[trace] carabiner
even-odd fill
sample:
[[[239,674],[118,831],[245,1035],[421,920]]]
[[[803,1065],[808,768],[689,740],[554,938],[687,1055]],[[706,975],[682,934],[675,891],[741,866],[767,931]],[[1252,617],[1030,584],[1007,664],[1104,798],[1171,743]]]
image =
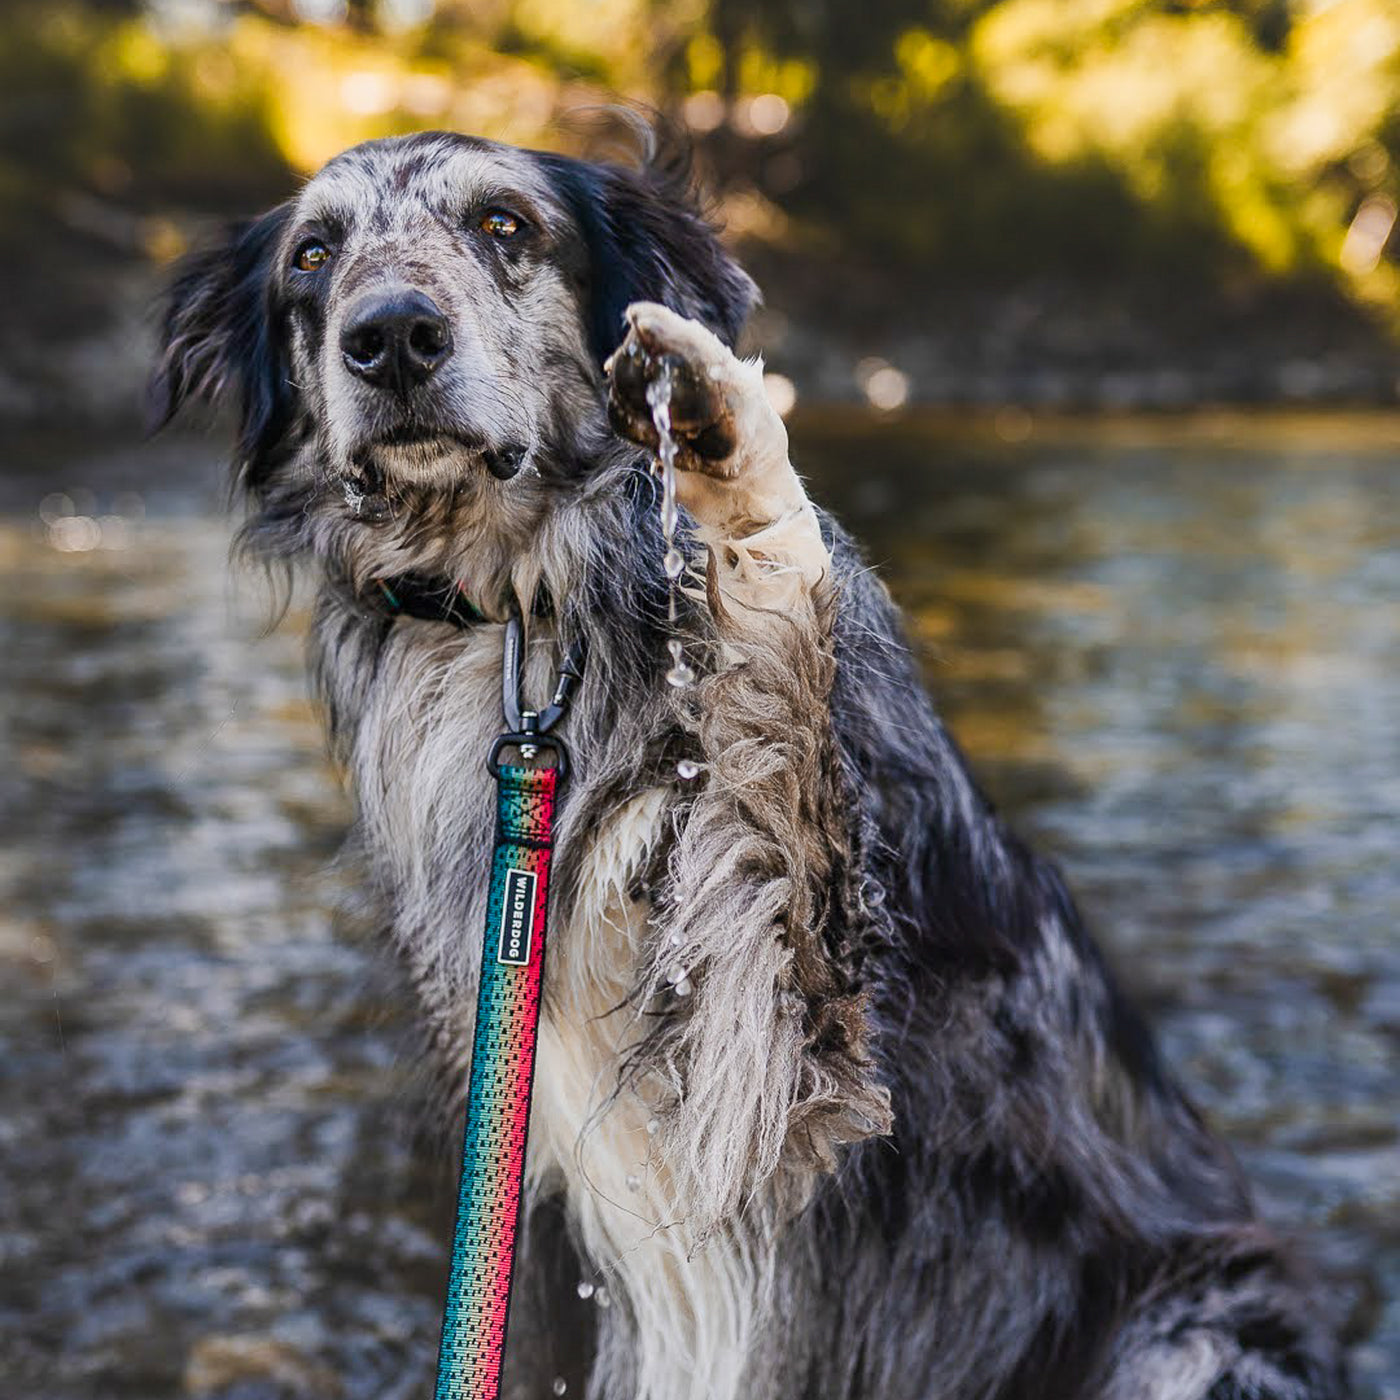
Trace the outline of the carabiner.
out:
[[[559,670],[553,697],[542,712],[522,708],[520,696],[524,658],[524,628],[518,612],[506,622],[503,644],[502,707],[507,730],[494,741],[488,760],[488,770],[499,777],[499,753],[507,746],[521,747],[523,757],[533,759],[541,747],[553,749],[560,780],[566,775],[568,765],[567,751],[561,740],[549,734],[566,712],[573,693],[583,674],[585,649],[581,638],[576,638],[567,648]]]

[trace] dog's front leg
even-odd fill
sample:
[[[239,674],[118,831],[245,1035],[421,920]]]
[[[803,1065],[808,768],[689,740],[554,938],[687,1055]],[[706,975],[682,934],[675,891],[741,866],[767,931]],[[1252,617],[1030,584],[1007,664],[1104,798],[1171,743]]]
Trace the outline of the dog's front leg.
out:
[[[806,492],[789,460],[787,432],[764,390],[761,361],[740,361],[710,330],[655,303],[636,303],[627,309],[627,337],[610,362],[612,421],[622,435],[651,448],[658,442],[646,391],[664,366],[672,378],[671,423],[678,446],[678,498],[694,519],[696,541],[710,550],[723,602],[731,604],[730,633],[763,623],[753,612],[786,612],[830,573],[830,558]]]
[[[676,698],[676,714],[697,744],[707,772],[687,807],[654,913],[665,934],[650,987],[663,997],[684,979],[694,990],[681,1006],[673,996],[661,1080],[676,1086],[676,1102],[661,1111],[664,1153],[680,1213],[699,1237],[767,1201],[786,1210],[805,1197],[819,1172],[833,1168],[838,1146],[889,1129],[889,1103],[869,1058],[866,1001],[853,952],[864,935],[854,828],[829,709],[836,664],[832,636],[840,596],[817,516],[789,460],[785,427],[765,395],[759,362],[742,362],[705,327],[649,302],[629,307],[627,337],[610,362],[610,412],[619,433],[645,446],[657,445],[647,388],[669,370],[679,498],[691,518],[704,585],[687,589],[699,608],[689,622],[711,642],[697,687]]]

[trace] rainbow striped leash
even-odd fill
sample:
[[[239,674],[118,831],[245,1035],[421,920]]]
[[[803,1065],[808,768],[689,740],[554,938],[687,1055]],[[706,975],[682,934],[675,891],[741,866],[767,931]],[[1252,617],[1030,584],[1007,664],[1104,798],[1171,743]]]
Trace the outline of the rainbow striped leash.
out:
[[[567,775],[567,751],[551,731],[566,711],[571,692],[582,675],[582,649],[577,643],[566,653],[552,702],[540,713],[521,709],[519,697],[523,634],[518,616],[506,625],[502,694],[507,730],[494,742],[487,765],[497,781],[498,807],[468,1092],[460,1189],[434,1400],[498,1400],[519,1222],[542,981],[553,826],[558,789]],[[501,762],[506,750],[515,750],[526,763]],[[543,750],[552,755],[552,764],[534,765]]]

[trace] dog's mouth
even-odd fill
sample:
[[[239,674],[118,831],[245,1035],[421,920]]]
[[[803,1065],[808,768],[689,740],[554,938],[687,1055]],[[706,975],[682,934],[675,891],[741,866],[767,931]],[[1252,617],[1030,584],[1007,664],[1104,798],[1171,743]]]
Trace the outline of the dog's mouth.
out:
[[[357,473],[368,481],[376,481],[381,487],[385,478],[397,478],[418,484],[442,484],[459,476],[463,468],[482,466],[495,478],[505,482],[518,475],[527,463],[530,447],[523,441],[488,442],[471,432],[434,426],[398,425],[380,432],[358,446],[350,457]]]
[[[432,425],[406,423],[393,426],[377,434],[367,446],[371,448],[429,448],[452,445],[465,450],[471,450],[480,446],[480,442],[474,435],[458,430]]]

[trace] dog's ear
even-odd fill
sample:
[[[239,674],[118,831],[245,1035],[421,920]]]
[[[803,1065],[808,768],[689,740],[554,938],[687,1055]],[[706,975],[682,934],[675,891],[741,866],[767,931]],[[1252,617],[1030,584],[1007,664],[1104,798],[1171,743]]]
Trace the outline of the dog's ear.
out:
[[[267,453],[284,434],[293,412],[293,395],[274,319],[272,296],[274,258],[291,214],[291,205],[282,205],[258,219],[235,226],[218,245],[189,255],[178,268],[161,320],[159,357],[148,390],[148,418],[153,431],[166,426],[184,403],[194,400],[215,404],[235,401],[241,413],[239,455],[245,467]]]
[[[635,301],[655,301],[704,324],[732,347],[759,297],[755,283],[722,246],[713,227],[699,209],[684,164],[653,161],[640,170],[544,155],[543,162],[574,213],[586,245],[588,264],[586,279],[587,323],[590,345],[599,364],[615,350],[624,333],[624,310]]]

